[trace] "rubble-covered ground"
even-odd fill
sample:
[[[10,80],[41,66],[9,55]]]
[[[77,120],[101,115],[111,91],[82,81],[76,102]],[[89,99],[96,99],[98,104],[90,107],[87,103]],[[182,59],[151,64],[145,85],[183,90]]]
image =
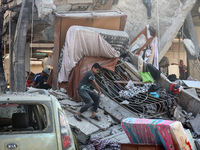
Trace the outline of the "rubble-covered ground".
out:
[[[78,141],[80,149],[90,149],[92,145],[92,140],[102,141],[106,143],[112,141],[118,143],[130,143],[129,139],[123,130],[121,126],[121,121],[123,117],[138,117],[133,113],[132,115],[128,110],[127,114],[119,113],[127,110],[122,107],[124,106],[113,102],[113,100],[102,94],[100,103],[98,111],[98,115],[102,117],[100,122],[90,118],[92,112],[92,108],[82,114],[82,123],[76,120],[73,115],[83,106],[83,102],[78,103],[74,101],[67,95],[65,89],[55,91],[49,90],[50,93],[56,97],[59,101],[61,105],[66,111],[67,117],[68,117],[68,121]],[[154,118],[160,119],[173,120],[180,121],[184,127],[191,130],[192,135],[195,140],[196,145],[199,150],[199,146],[200,140],[198,140],[200,132],[199,127],[200,113],[193,117],[193,114],[184,110],[178,105],[176,105],[171,113],[171,119],[168,114],[160,115]]]

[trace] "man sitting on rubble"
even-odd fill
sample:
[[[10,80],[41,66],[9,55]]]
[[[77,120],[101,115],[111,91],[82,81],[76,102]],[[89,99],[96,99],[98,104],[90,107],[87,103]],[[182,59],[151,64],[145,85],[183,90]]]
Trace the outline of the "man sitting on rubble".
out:
[[[38,73],[34,75],[33,80],[33,86],[34,88],[45,89],[49,89],[52,87],[50,85],[46,83],[48,79],[49,73],[50,75],[50,70],[48,68],[44,68],[41,73]]]
[[[98,63],[94,63],[90,71],[86,72],[84,76],[82,78],[77,88],[78,93],[80,97],[81,97],[85,104],[80,110],[78,113],[74,114],[75,119],[79,121],[82,121],[81,117],[81,113],[85,112],[89,107],[93,106],[93,112],[91,117],[89,117],[98,121],[100,121],[101,118],[95,114],[99,105],[99,103],[101,92],[99,87],[95,80],[94,74],[100,73],[99,72],[101,68],[101,67]],[[92,82],[98,91],[98,95],[91,91],[90,92],[90,87]]]

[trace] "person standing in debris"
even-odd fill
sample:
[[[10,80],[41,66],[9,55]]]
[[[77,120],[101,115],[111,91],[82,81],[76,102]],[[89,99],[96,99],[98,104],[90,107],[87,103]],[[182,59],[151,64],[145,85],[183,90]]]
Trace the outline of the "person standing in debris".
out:
[[[168,71],[169,61],[167,57],[165,56],[164,56],[159,63],[159,67],[161,72],[166,76],[168,76]]]
[[[179,65],[179,76],[180,74],[179,79],[182,80],[186,80],[187,78],[187,66],[184,65],[183,60],[180,60],[180,64],[173,63],[170,65]]]
[[[44,68],[42,72],[40,73],[35,74],[33,78],[33,86],[34,88],[45,89],[49,89],[52,87],[50,85],[46,83],[48,79],[49,73],[50,75],[50,70],[48,68]]]
[[[85,104],[80,110],[78,113],[74,114],[75,119],[79,121],[82,121],[81,116],[82,113],[86,111],[89,107],[94,106],[93,108],[93,112],[91,117],[90,118],[100,121],[101,119],[100,117],[96,115],[96,112],[99,105],[99,103],[101,92],[99,87],[95,80],[94,74],[100,73],[99,72],[101,68],[101,67],[98,63],[94,63],[90,71],[86,72],[84,76],[82,78],[77,88],[78,93],[80,97],[81,97]],[[90,87],[92,82],[98,91],[98,95],[93,92],[90,91]]]

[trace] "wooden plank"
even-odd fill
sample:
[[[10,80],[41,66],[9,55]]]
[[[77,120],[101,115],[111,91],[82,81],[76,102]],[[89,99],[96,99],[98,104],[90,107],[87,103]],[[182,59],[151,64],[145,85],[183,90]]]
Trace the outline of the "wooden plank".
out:
[[[121,144],[121,150],[164,150],[164,147],[161,145],[157,145],[143,144]]]
[[[114,16],[112,17],[96,18],[93,18],[92,27],[105,29],[114,30],[120,30],[120,25],[121,17],[117,17],[119,16],[115,17]]]
[[[54,57],[53,62],[53,68],[52,83],[52,89],[55,90],[57,89],[57,85],[58,73],[58,64],[59,58],[61,47],[61,19],[60,17],[56,17],[55,20],[55,27],[54,42],[54,50],[53,59]]]
[[[123,15],[121,18],[120,29],[120,31],[124,31],[126,23],[127,15]]]
[[[153,60],[155,52],[156,47],[154,46],[149,60],[149,64],[153,64]]]

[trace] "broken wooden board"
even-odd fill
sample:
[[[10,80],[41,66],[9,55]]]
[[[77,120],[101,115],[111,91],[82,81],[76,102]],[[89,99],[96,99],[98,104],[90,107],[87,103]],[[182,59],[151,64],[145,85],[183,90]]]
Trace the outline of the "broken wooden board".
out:
[[[140,74],[139,74],[137,69],[135,68],[137,67],[132,64],[128,62],[123,62],[124,67],[125,69],[130,75],[134,80],[140,81],[141,79],[141,78]]]

